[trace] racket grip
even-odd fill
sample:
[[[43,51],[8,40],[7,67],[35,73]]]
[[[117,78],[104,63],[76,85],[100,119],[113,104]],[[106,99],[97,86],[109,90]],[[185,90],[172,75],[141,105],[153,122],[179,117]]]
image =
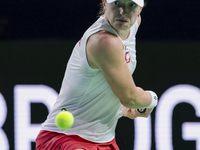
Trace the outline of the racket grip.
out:
[[[140,113],[144,113],[146,110],[146,108],[141,108],[136,110]]]

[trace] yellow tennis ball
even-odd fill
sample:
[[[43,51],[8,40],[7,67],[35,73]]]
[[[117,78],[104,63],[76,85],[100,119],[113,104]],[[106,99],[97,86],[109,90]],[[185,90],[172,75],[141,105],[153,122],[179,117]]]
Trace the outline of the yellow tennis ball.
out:
[[[74,121],[74,117],[73,117],[72,113],[71,113],[68,111],[62,111],[58,113],[55,119],[56,126],[61,129],[64,130],[68,129],[69,128],[73,125]]]

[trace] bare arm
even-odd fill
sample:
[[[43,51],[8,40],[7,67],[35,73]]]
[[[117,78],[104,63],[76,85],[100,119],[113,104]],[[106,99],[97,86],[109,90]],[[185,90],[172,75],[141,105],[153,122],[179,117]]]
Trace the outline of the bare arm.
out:
[[[92,35],[89,39],[87,45],[87,55],[88,61],[91,67],[94,68],[99,68],[103,73],[108,83],[115,94],[120,100],[120,101],[125,107],[130,108],[140,108],[148,106],[151,102],[151,95],[147,92],[146,92],[142,89],[136,86],[133,80],[132,75],[129,69],[127,64],[126,64],[123,52],[123,45],[120,39],[114,35],[110,34],[106,32],[99,32],[99,33]]]

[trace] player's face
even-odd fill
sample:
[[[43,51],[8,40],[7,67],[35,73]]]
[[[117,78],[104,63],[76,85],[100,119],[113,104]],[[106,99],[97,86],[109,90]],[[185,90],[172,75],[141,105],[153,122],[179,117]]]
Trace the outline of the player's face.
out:
[[[132,1],[130,0],[116,0],[115,2],[111,3],[106,3],[106,1],[104,5],[105,7],[105,16],[108,21],[113,28],[118,31],[121,30],[126,30],[130,29],[130,28],[135,22],[142,9],[142,8]]]

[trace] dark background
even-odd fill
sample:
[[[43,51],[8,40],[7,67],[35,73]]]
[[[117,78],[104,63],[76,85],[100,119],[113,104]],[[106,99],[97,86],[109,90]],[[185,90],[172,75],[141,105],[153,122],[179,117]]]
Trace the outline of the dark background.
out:
[[[8,137],[10,145],[10,149],[14,150],[13,87],[17,84],[44,84],[54,88],[58,93],[60,88],[66,65],[74,45],[81,37],[86,29],[96,20],[99,8],[100,0],[47,0],[18,1],[10,0],[1,0],[0,4],[0,91],[6,100],[8,109],[7,119],[3,127]],[[200,87],[200,50],[200,30],[199,26],[200,22],[199,16],[200,12],[200,0],[166,0],[168,1],[149,0],[142,13],[142,23],[137,35],[137,58],[138,62],[136,70],[133,77],[137,85],[145,89],[151,89],[161,96],[164,91],[170,87],[177,84],[189,84]],[[193,108],[189,107],[185,118],[178,119],[188,105],[186,104],[181,104],[176,107],[174,118],[175,126],[178,130],[173,133],[173,137],[178,142],[174,142],[174,150],[195,150],[195,141],[187,142],[180,137],[180,123],[187,121],[200,121],[200,118],[195,117]],[[116,132],[117,142],[122,150],[129,150],[133,149],[134,123],[125,117],[119,120]],[[34,111],[34,104],[33,107],[32,115],[41,116],[41,118],[36,118],[34,123],[40,123],[49,112],[43,111]],[[156,149],[155,143],[153,134],[152,150]],[[155,112],[152,113],[152,127],[154,124],[154,116]]]
[[[21,39],[44,38],[56,38],[79,39],[82,35],[85,30],[95,21],[98,13],[100,0],[47,0],[49,1],[41,0],[33,0],[29,1],[23,0],[18,1],[12,0],[1,0],[0,5],[0,24],[6,24],[7,31],[7,35],[9,39]],[[199,27],[200,21],[199,17],[200,11],[200,0],[167,0],[165,1],[151,0],[146,1],[147,5],[143,10],[142,15],[142,24],[137,37],[141,40],[200,40],[200,32]],[[2,33],[0,30],[0,36]]]

